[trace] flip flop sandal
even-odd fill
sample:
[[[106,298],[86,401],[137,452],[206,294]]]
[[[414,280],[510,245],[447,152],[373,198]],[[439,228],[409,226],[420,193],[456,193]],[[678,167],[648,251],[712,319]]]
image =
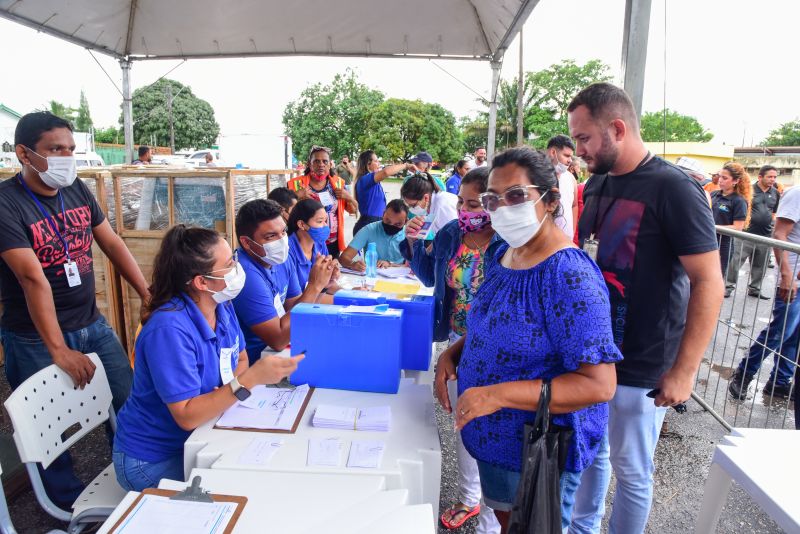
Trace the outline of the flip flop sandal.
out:
[[[477,505],[471,508],[465,505],[457,507],[452,507],[447,510],[441,515],[440,519],[444,527],[448,529],[456,529],[460,527],[469,519],[479,514],[480,512],[480,505]],[[458,514],[464,514],[459,521],[455,522],[452,521],[453,517]]]

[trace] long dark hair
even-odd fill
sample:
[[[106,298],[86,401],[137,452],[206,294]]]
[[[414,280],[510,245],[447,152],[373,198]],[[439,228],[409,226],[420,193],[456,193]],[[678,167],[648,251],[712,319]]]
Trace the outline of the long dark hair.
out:
[[[216,231],[208,229],[179,224],[172,227],[165,235],[154,261],[152,283],[150,287],[151,299],[141,310],[141,321],[144,325],[155,311],[175,297],[180,295],[186,291],[188,281],[198,274],[205,274],[212,270],[214,263],[212,249],[222,238]]]
[[[357,188],[356,186],[359,179],[370,172],[368,168],[369,165],[375,152],[372,150],[367,150],[360,153],[357,162],[357,170],[355,178],[353,182],[353,189],[352,193],[357,203],[358,202],[357,193]]]
[[[317,211],[325,207],[318,201],[314,199],[305,199],[298,202],[293,209],[287,222],[287,233],[290,235],[294,234],[298,229],[298,222],[302,221],[306,223],[312,218]]]
[[[432,176],[426,172],[418,172],[407,179],[401,188],[401,197],[404,199],[421,200],[425,194],[431,194],[442,191]]]

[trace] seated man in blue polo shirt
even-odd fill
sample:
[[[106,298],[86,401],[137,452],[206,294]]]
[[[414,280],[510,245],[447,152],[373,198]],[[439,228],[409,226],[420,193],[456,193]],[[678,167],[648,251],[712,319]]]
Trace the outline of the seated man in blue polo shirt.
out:
[[[248,202],[242,206],[236,216],[235,224],[239,243],[239,260],[247,275],[243,289],[233,301],[234,307],[245,338],[249,360],[251,364],[259,359],[263,349],[268,346],[275,351],[282,351],[290,343],[290,310],[298,302],[314,303],[329,283],[334,270],[334,260],[329,256],[318,256],[310,271],[306,288],[302,290],[299,284],[294,262],[289,261],[289,249],[286,223],[281,216],[281,205],[271,200],[256,199]]]
[[[382,220],[371,223],[365,226],[358,232],[345,250],[340,254],[339,261],[344,267],[361,272],[365,271],[366,267],[363,259],[368,243],[376,243],[378,258],[377,267],[381,268],[404,264],[404,259],[399,249],[399,244],[405,239],[404,226],[408,218],[408,208],[401,199],[395,199],[389,202],[383,213]],[[363,250],[362,257],[357,259],[356,255]]]

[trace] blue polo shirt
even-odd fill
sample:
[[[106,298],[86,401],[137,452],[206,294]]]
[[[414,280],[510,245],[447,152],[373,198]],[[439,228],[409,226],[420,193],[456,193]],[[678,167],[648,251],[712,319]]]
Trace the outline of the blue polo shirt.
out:
[[[356,194],[360,213],[365,216],[382,217],[384,211],[386,207],[386,198],[381,183],[375,180],[375,173],[371,172],[360,177],[356,183]]]
[[[297,276],[299,287],[304,289],[307,284],[310,270],[318,255],[328,256],[328,250],[319,243],[314,241],[311,259],[306,258],[296,232],[289,237],[289,252],[290,260],[294,262],[294,265]]]
[[[400,252],[399,245],[405,238],[404,229],[393,236],[389,236],[384,230],[382,225],[382,221],[376,221],[365,226],[358,232],[348,246],[351,247],[357,251],[362,250],[366,253],[367,243],[375,242],[378,255],[378,260],[384,260],[398,264],[404,263],[405,259]]]
[[[294,263],[290,257],[282,264],[268,268],[263,266],[250,257],[246,251],[239,247],[238,252],[239,261],[246,273],[246,279],[244,287],[237,297],[232,301],[243,332],[249,359],[251,364],[260,359],[261,351],[266,347],[266,343],[252,331],[251,327],[265,322],[279,316],[276,304],[278,298],[281,308],[287,299],[299,296],[302,292],[300,288]]]
[[[446,191],[453,194],[458,195],[459,190],[462,178],[457,172],[454,172],[448,179],[446,182]]]
[[[191,433],[178,427],[166,404],[187,400],[209,392],[223,384],[220,370],[222,357],[230,358],[231,370],[236,368],[240,351],[244,349],[242,332],[230,303],[221,304],[216,307],[217,324],[213,331],[196,305],[187,294],[174,298],[154,312],[145,324],[136,340],[134,377],[130,395],[118,415],[115,449],[145,462],[160,462],[183,454],[184,443]]]

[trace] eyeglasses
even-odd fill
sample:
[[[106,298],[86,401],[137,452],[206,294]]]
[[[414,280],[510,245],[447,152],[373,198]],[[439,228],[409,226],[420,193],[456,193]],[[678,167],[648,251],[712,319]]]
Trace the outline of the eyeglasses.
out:
[[[222,279],[225,277],[211,276],[211,273],[222,271],[226,271],[230,272],[233,269],[237,268],[239,265],[238,254],[238,250],[234,250],[232,257],[233,265],[213,270],[208,272],[204,277],[208,278],[217,279]]]
[[[506,206],[512,206],[521,204],[532,199],[529,190],[534,189],[541,191],[547,191],[548,188],[543,186],[527,185],[528,186],[518,185],[508,189],[501,194],[487,192],[479,194],[479,199],[484,209],[488,212],[495,212],[500,206],[501,199]]]

